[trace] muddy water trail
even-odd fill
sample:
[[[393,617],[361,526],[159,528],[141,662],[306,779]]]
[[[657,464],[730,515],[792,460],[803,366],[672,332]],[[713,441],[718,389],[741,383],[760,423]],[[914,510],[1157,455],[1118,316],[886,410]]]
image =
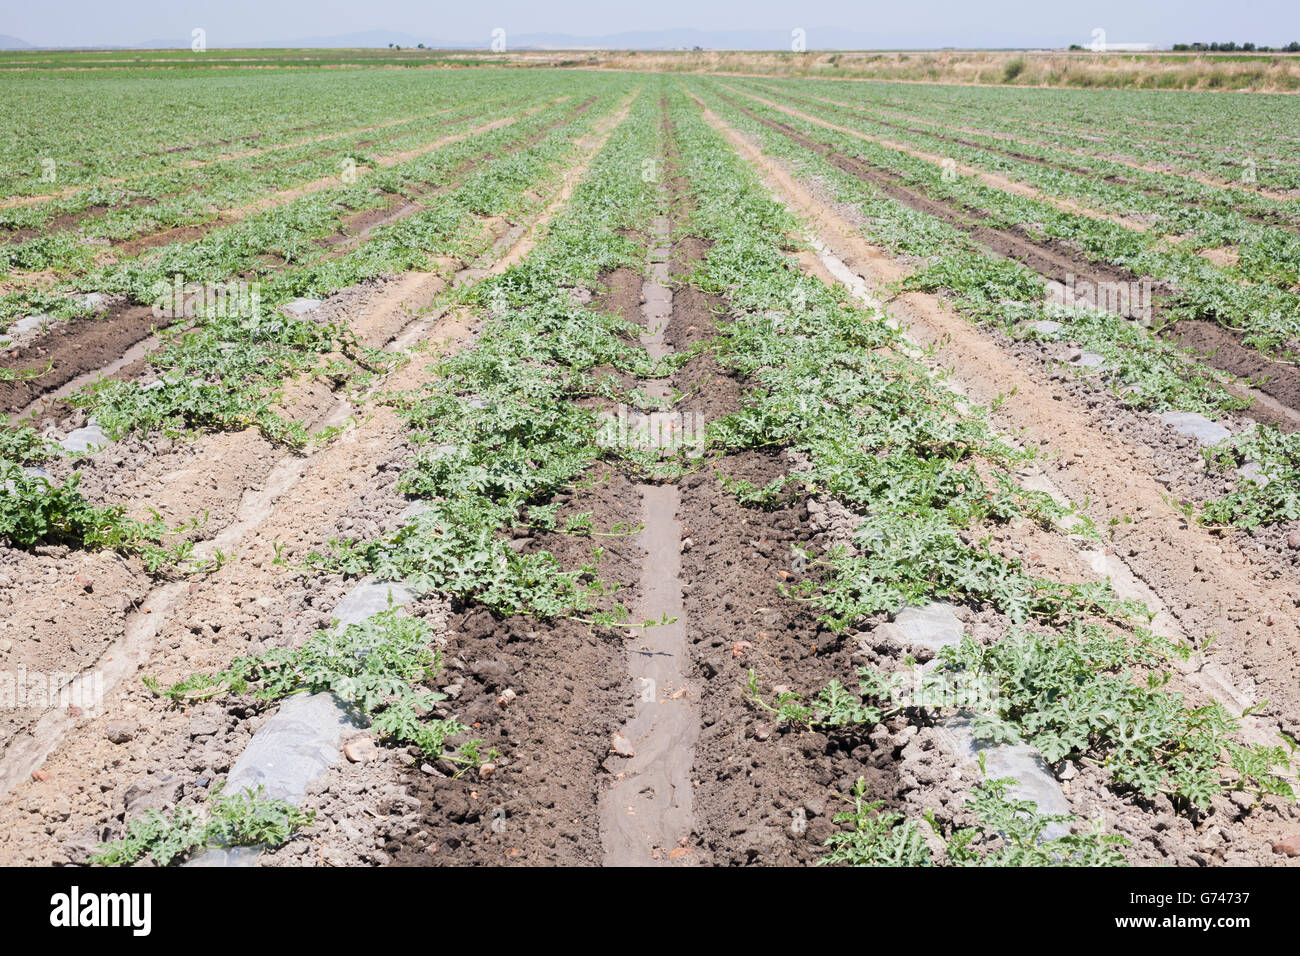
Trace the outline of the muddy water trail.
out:
[[[691,771],[700,724],[686,676],[688,649],[681,585],[681,529],[677,518],[680,496],[676,483],[640,484],[643,529],[637,537],[646,554],[640,581],[639,620],[668,620],[672,622],[644,629],[628,641],[628,669],[638,694],[633,717],[621,728],[633,755],[619,762],[613,785],[601,795],[601,829],[605,865],[616,866],[695,862],[685,846],[693,830]],[[653,221],[649,273],[642,286],[644,325],[640,341],[653,360],[666,356],[665,329],[671,314],[669,218],[662,216]],[[643,382],[645,391],[655,400],[668,397],[668,385],[661,380]]]

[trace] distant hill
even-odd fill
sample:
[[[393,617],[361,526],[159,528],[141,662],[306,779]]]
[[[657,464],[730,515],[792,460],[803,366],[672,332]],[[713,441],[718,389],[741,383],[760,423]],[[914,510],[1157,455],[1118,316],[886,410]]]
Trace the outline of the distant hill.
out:
[[[508,50],[607,49],[630,50],[678,50],[698,47],[710,50],[790,50],[793,37],[790,30],[705,30],[680,28],[660,30],[631,31],[591,36],[563,33],[506,33]],[[349,47],[385,47],[390,44],[413,47],[421,43],[432,49],[487,50],[492,37],[450,40],[377,30],[336,36],[292,39],[274,43],[236,44],[240,46]],[[871,49],[879,46],[880,38],[856,31],[827,27],[807,28],[805,38],[808,49]],[[216,46],[223,45],[209,35],[209,42]],[[917,46],[924,45],[918,35]]]
[[[317,48],[385,48],[391,44],[406,47],[414,47],[421,43],[430,48],[435,41],[405,33],[387,30],[371,30],[339,35],[291,38],[270,41],[234,42],[213,32],[209,32],[206,39],[209,46],[214,49]],[[167,49],[190,48],[191,38],[187,35],[182,37],[148,40],[133,46],[137,49]],[[468,44],[454,44],[442,43],[438,48],[468,47]],[[487,40],[477,46],[487,47]]]
[[[752,50],[791,51],[794,38],[792,29],[705,30],[678,28],[652,31],[631,31],[595,36],[584,36],[562,33],[524,33],[507,35],[508,46],[513,49],[563,49],[674,50],[699,48],[712,51]],[[832,50],[929,49],[970,45],[970,40],[961,30],[943,31],[927,26],[912,32],[891,31],[888,36],[851,28],[812,25],[805,28],[802,39],[807,50]],[[1068,44],[1070,37],[1044,37],[1034,34],[1016,35],[1012,33],[1006,46],[1018,48],[1040,48]],[[477,46],[486,47],[486,39]]]
[[[558,32],[505,33],[508,51],[586,49],[645,51],[690,50],[698,47],[707,51],[791,50],[794,39],[791,29],[674,29],[629,31],[589,36]],[[391,45],[409,49],[420,45],[437,50],[488,51],[493,38],[488,33],[471,38],[426,37],[400,31],[378,29],[326,36],[290,37],[252,41],[210,30],[205,38],[210,49],[325,48],[385,48]],[[807,50],[930,50],[944,48],[970,48],[970,39],[957,29],[947,30],[926,24],[911,32],[891,31],[887,36],[858,29],[823,26],[809,26],[802,38]],[[1071,42],[1088,42],[1088,37],[1044,36],[1028,32],[1021,34],[1014,27],[1009,29],[1003,49],[1040,49],[1063,48]],[[160,49],[189,49],[191,42],[189,34],[165,38],[155,38],[125,46],[116,44],[103,48]],[[33,49],[34,45],[15,37],[0,36],[0,49]]]
[[[673,29],[634,31],[588,36],[566,33],[506,33],[508,51],[540,50],[599,49],[642,51],[700,49],[718,51],[791,50],[794,38],[790,29],[708,30],[677,28]],[[423,43],[426,48],[438,50],[489,50],[492,36],[454,39],[427,37],[391,30],[371,30],[327,36],[291,37],[262,41],[243,41],[210,31],[206,38],[209,49],[321,48],[385,48],[391,45],[408,49]],[[924,49],[956,45],[957,37],[941,37],[942,43],[920,31],[914,36],[893,35],[887,44],[882,44],[883,37],[855,30],[823,26],[807,28],[803,39],[808,50],[829,50]],[[129,45],[131,49],[189,49],[192,38],[185,35],[168,38],[156,38]],[[1040,38],[1025,36],[1023,46],[1029,48],[1065,44],[1059,37],[1045,43]],[[17,44],[9,49],[29,48],[33,45],[14,38],[3,38]],[[117,44],[107,48],[124,48]]]
[[[596,48],[638,50],[664,50],[700,48],[714,50],[769,50],[790,49],[792,38],[790,30],[737,30],[717,31],[690,29],[669,29],[653,31],[631,31],[595,36],[581,36],[559,33],[532,33],[506,37],[514,48],[555,49]],[[851,32],[826,28],[807,30],[805,38],[809,46],[854,46],[865,42],[867,37]]]

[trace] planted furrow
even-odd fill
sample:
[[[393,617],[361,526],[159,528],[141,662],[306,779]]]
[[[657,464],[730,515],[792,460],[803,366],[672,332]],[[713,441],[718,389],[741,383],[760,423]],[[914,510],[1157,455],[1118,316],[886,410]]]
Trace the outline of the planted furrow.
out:
[[[1300,834],[1300,250],[1293,100],[1260,94],[1056,88],[1059,83],[1135,82],[1140,63],[1164,64],[1147,79],[1192,82],[1193,64],[1150,53],[809,51],[797,29],[789,52],[540,50],[516,33],[494,53],[417,49],[0,52],[0,115],[20,131],[0,145],[0,505],[0,864],[155,868],[426,867],[1196,867],[1288,865]],[[1149,905],[1120,878],[1096,876],[1114,898],[1094,921]],[[977,83],[861,81],[930,71]]]
[[[1114,349],[1119,340],[1147,340],[1140,327],[1116,319],[1141,317],[1143,325],[1167,326],[1165,331],[1197,357],[1256,385],[1228,382],[1210,387],[1234,393],[1221,407],[1245,407],[1261,421],[1293,429],[1300,418],[1295,406],[1298,384],[1292,366],[1243,346],[1238,336],[1207,321],[1180,317],[1189,308],[1176,281],[1151,283],[1134,272],[1080,252],[1074,243],[1037,236],[1035,227],[1008,222],[1008,216],[962,202],[935,198],[899,181],[898,174],[871,165],[762,116],[749,118],[826,157],[837,169],[870,184],[882,196],[923,214],[907,226],[922,225],[924,231],[907,233],[897,228],[897,212],[879,218],[875,227],[883,242],[911,254],[946,250],[947,258],[932,262],[908,279],[909,288],[948,288],[967,298],[973,311],[983,319],[1030,328],[1034,311],[1054,324],[1059,317],[1032,300],[1045,300],[1040,279],[1024,280],[1024,267],[1056,284],[1047,288],[1085,295],[1092,289],[1092,309],[1105,308],[1116,317],[1088,329],[1072,323],[1084,337],[1085,348],[1119,367],[1119,375],[1137,386],[1135,375],[1146,370],[1126,368],[1131,359]],[[1012,269],[1002,268],[990,254],[1015,260]],[[1169,347],[1152,345],[1144,351],[1173,354]],[[1195,370],[1191,382],[1215,377]],[[928,216],[940,221],[938,228],[926,221]]]
[[[283,512],[286,495],[299,483],[305,469],[300,456],[275,449],[275,436],[248,431],[212,436],[197,442],[142,440],[100,455],[74,473],[94,497],[138,496],[165,514],[168,524],[197,521],[203,541],[192,552],[182,539],[182,554],[163,560],[164,567],[175,560],[189,561],[195,570],[219,569],[227,558],[271,513],[272,506]],[[110,613],[96,628],[96,638],[76,653],[100,654],[100,662],[88,666],[85,672],[109,676],[109,686],[148,656],[160,628],[185,612],[186,585],[164,585],[140,595],[140,581],[129,584],[131,602],[117,609],[119,632]],[[345,318],[356,309],[361,317],[349,323],[351,335],[378,346],[407,347],[430,328],[431,318],[419,316],[419,310],[439,305],[438,292],[451,285],[436,273],[397,282],[377,296],[364,288],[329,303],[329,310]],[[310,456],[336,436],[348,434],[367,403],[352,394],[356,390],[374,389],[365,375],[318,382],[310,378],[288,389],[272,409],[277,416],[301,416],[293,428],[313,430]],[[15,714],[19,730],[41,716],[28,741],[15,748],[3,764],[6,782],[17,781],[72,724],[65,713],[42,714],[24,709]],[[495,249],[460,270],[455,283],[462,295],[477,279],[515,259],[522,229],[501,230]],[[88,614],[105,613],[104,602],[114,606],[119,597],[110,590],[81,598]],[[534,225],[541,226],[555,211],[549,197],[533,201]],[[87,558],[83,572],[97,578],[116,562],[107,554],[103,560]],[[32,584],[32,570],[19,561],[13,572],[19,590]],[[223,462],[229,484],[218,483],[208,462]],[[9,622],[17,636],[29,620],[18,614]],[[568,175],[556,188],[557,201],[568,189]],[[332,398],[330,385],[344,394]],[[579,140],[578,151],[591,146]],[[62,493],[56,483],[49,493]],[[19,512],[27,505],[16,501]]]
[[[832,858],[843,862],[1006,861],[1008,852],[1030,863],[1043,849],[1036,837],[1063,838],[1049,818],[1028,829],[1026,843],[1000,843],[981,828],[997,825],[1008,797],[1032,794],[1040,813],[1059,813],[1058,784],[1017,766],[1011,752],[986,742],[989,763],[1016,778],[1011,790],[995,780],[952,788],[945,764],[961,766],[971,726],[949,719],[918,734],[912,721],[921,712],[940,717],[954,704],[974,709],[976,739],[1005,740],[980,722],[979,687],[960,683],[981,670],[1001,683],[989,656],[1070,653],[1072,647],[1100,649],[1108,626],[1127,634],[1115,677],[1096,677],[1111,692],[1130,687],[1134,707],[1147,708],[1128,668],[1145,671],[1172,649],[1131,616],[1140,609],[1102,584],[1039,577],[1025,559],[1004,554],[1017,535],[1003,536],[994,527],[1018,514],[1030,526],[1062,518],[1049,497],[1004,484],[1010,498],[978,504],[979,488],[1010,462],[994,436],[926,384],[906,358],[896,357],[902,344],[877,317],[861,316],[853,324],[822,326],[848,308],[783,264],[773,228],[768,217],[761,194],[745,200],[746,175],[730,169],[713,181],[718,211],[713,221],[728,245],[710,251],[720,287],[732,290],[732,361],[758,378],[763,387],[750,393],[754,409],[736,417],[732,442],[781,446],[783,434],[809,462],[795,477],[853,529],[821,557],[809,556],[792,591],[809,599],[835,634],[857,638],[857,652],[842,638],[809,646],[807,655],[824,654],[823,672],[836,678],[819,689],[787,683],[782,674],[749,673],[748,691],[757,720],[751,732],[759,741],[804,731],[805,754],[825,784],[844,795],[852,788],[854,763],[865,782],[867,766],[888,771],[903,748],[897,789],[879,775],[858,793],[856,808],[837,821],[854,824],[847,834],[831,834]],[[1060,775],[1059,760],[1080,746],[1108,748],[1105,732],[1061,746],[1020,703],[1005,711],[997,696],[1020,694],[1014,678],[998,685],[991,704],[998,713],[1025,716],[1011,740],[1036,727],[1026,741],[1039,747]],[[1107,786],[1122,794],[1135,782],[1113,757],[1080,763],[1070,760],[1071,776],[1084,766],[1108,768],[1119,776],[1098,788],[1099,780],[1075,782],[1071,791],[1084,806],[1106,805]],[[1036,858],[1095,863],[1120,859],[1115,843],[1094,833],[1089,839]],[[1140,840],[1139,853],[1151,853],[1150,822],[1112,807],[1106,817]],[[938,458],[930,447],[916,464],[898,441],[971,442]],[[825,808],[817,805],[788,806],[790,833],[804,833]],[[793,488],[781,478],[757,493],[744,486],[755,504],[777,505]],[[910,423],[898,437],[874,423],[896,400],[909,406],[896,420]],[[935,473],[914,484],[906,477],[911,468],[964,471],[965,477],[950,486]],[[838,335],[855,335],[870,341],[872,350],[830,351]],[[921,833],[920,807],[936,811],[938,844]],[[842,408],[851,416],[820,438],[818,421]],[[910,643],[918,661],[939,660],[935,667],[896,669]],[[1202,789],[1212,772],[1184,793],[1191,803],[1220,800]],[[841,668],[862,661],[858,691],[843,679]],[[696,148],[712,158],[722,146],[696,131]],[[973,519],[988,530],[958,533],[948,522]],[[1158,785],[1153,777],[1136,786],[1172,795],[1173,777]],[[780,853],[774,814],[769,811],[764,837]],[[929,440],[923,424],[933,414],[935,423],[954,418]],[[1194,852],[1196,838],[1180,824],[1182,852]],[[1244,835],[1235,844],[1270,852],[1258,835],[1252,844]],[[734,680],[745,680],[741,665],[726,665]],[[921,603],[923,617],[897,609]],[[855,372],[850,378],[836,372],[840,361]],[[749,274],[749,282],[737,286],[738,269]],[[1003,592],[1007,573],[1020,581]],[[1165,759],[1156,749],[1151,771]],[[1168,809],[1177,820],[1180,797]],[[1172,852],[1170,841],[1159,841],[1162,852]],[[933,507],[936,526],[923,517]],[[738,651],[758,655],[758,644]],[[1057,628],[1054,638],[1036,629]],[[1291,813],[1285,801],[1274,812]],[[797,356],[809,349],[809,364]],[[972,672],[970,660],[985,662]],[[845,439],[859,434],[863,445]],[[745,311],[735,309],[742,294]]]
[[[759,92],[792,98],[802,109],[832,107],[832,115],[859,122],[868,113],[868,129],[880,127],[905,133],[913,145],[953,145],[964,147],[959,156],[1012,175],[1040,188],[1076,199],[1086,199],[1114,212],[1140,211],[1158,221],[1168,215],[1172,220],[1166,231],[1175,234],[1183,232],[1184,222],[1177,216],[1187,206],[1214,210],[1229,220],[1237,212],[1253,221],[1295,230],[1298,213],[1295,202],[1277,199],[1228,184],[1207,185],[1189,177],[1103,159],[1083,151],[1055,147],[1048,143],[1024,140],[1008,134],[948,125],[924,117],[792,91],[773,89],[765,85],[756,88]],[[1214,228],[1215,219],[1186,214],[1193,228]],[[1024,162],[1047,170],[1041,174],[1022,166]],[[1163,200],[1170,197],[1179,204],[1171,208]]]
[[[495,183],[545,148],[554,148],[562,133],[584,117],[590,102],[574,110],[554,111],[474,139],[448,145],[444,161],[434,166],[427,182],[414,190],[407,184],[392,188],[413,193],[396,208],[374,213],[353,212],[345,196],[319,203],[324,220],[317,222],[312,208],[288,217],[291,225],[305,220],[310,228],[286,241],[275,212],[217,232],[191,243],[178,243],[142,257],[109,267],[91,283],[115,282],[129,303],[110,309],[106,316],[85,318],[55,328],[10,360],[16,368],[41,363],[53,366],[38,376],[0,383],[10,413],[20,418],[30,414],[41,395],[62,388],[69,391],[93,382],[105,356],[121,356],[146,335],[194,312],[197,293],[234,281],[259,283],[259,295],[269,308],[306,293],[317,294],[390,270],[428,262],[427,249],[451,252],[476,240],[472,232],[462,237],[453,230],[469,214],[489,213]],[[130,304],[130,300],[151,301],[153,305]]]

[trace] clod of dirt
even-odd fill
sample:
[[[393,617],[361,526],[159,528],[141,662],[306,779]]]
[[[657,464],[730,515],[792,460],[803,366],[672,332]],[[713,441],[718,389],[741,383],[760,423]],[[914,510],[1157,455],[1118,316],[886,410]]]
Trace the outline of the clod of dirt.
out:
[[[1300,831],[1272,844],[1273,853],[1294,857],[1300,856]]]
[[[355,763],[363,763],[371,761],[378,757],[378,748],[372,739],[368,736],[354,739],[345,745],[344,754],[349,761]]]
[[[138,724],[132,720],[115,720],[108,723],[106,729],[106,736],[109,741],[115,744],[122,744],[133,740],[138,730]]]

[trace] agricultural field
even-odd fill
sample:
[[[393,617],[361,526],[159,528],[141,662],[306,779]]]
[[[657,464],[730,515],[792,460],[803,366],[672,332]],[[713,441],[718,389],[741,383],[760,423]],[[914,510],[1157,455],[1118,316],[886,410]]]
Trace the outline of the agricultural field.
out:
[[[1295,866],[1300,855],[1300,99],[1275,94],[1052,89],[552,68],[390,68],[392,53],[296,52],[271,70],[226,51],[201,70],[170,54],[5,54],[0,67],[0,402],[0,864],[122,866]]]

